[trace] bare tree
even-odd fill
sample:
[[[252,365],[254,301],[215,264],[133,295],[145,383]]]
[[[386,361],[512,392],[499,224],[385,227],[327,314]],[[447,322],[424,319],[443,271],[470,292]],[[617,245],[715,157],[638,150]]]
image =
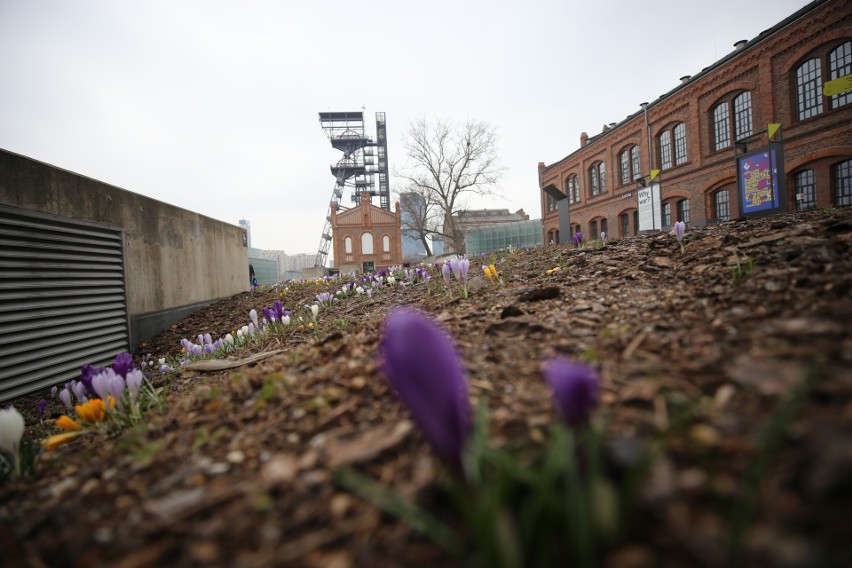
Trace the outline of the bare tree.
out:
[[[422,196],[425,206],[419,207],[418,221],[410,223],[407,234],[425,241],[426,235],[440,235],[450,242],[453,250],[457,252],[464,252],[464,234],[457,215],[466,205],[468,198],[498,195],[497,184],[503,172],[497,154],[497,136],[495,127],[485,122],[470,120],[460,125],[454,125],[441,119],[431,123],[423,115],[413,123],[402,139],[409,158],[409,168],[405,171],[395,175],[402,180],[404,191]]]

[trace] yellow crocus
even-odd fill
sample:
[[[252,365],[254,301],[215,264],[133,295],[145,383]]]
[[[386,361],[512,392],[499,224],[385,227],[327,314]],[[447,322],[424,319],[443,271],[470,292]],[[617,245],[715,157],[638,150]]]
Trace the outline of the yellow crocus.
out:
[[[92,399],[82,405],[75,406],[75,410],[84,423],[95,424],[102,422],[104,420],[106,411],[105,402],[101,399]],[[111,400],[111,406],[114,406],[114,401]]]
[[[41,442],[45,450],[51,450],[72,440],[85,432],[81,431],[74,431],[54,435]]]
[[[56,426],[65,431],[70,432],[82,430],[82,426],[79,421],[74,420],[66,415],[63,415],[55,421]]]
[[[493,278],[490,271],[490,268],[487,266],[483,266],[483,270],[485,275],[488,279],[490,282]]]
[[[494,264],[490,264],[488,268],[490,269],[490,271],[495,278],[499,276],[496,269]]]

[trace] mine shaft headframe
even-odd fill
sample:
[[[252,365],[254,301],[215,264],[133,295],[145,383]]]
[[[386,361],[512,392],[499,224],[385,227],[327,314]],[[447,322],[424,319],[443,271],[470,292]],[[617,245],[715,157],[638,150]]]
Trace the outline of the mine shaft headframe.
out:
[[[323,112],[319,113],[320,122],[323,130],[334,148],[342,152],[347,159],[358,150],[374,144],[372,140],[366,136],[364,120],[362,111],[352,111],[350,112]]]

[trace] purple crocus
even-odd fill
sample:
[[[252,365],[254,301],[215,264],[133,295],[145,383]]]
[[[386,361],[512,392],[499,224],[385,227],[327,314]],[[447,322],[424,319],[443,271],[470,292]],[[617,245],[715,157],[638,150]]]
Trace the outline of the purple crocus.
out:
[[[43,399],[40,399],[37,404],[37,415],[40,421],[43,418],[48,404],[47,400]]]
[[[686,226],[684,222],[675,222],[674,230],[676,238],[681,247],[682,254],[685,251],[684,246],[682,241],[685,231]]]
[[[112,368],[114,372],[122,377],[126,376],[128,371],[133,368],[132,359],[132,355],[126,351],[117,355],[112,365]]]
[[[80,381],[84,385],[87,392],[92,396],[97,396],[96,392],[92,386],[92,377],[99,373],[103,369],[97,368],[87,364],[81,368],[81,376]]]
[[[542,367],[542,373],[545,379],[552,389],[554,402],[564,419],[571,427],[576,428],[587,423],[591,412],[597,405],[601,390],[597,372],[589,366],[582,363],[575,362],[563,357],[553,357],[544,363]]]
[[[471,431],[472,425],[471,410],[467,393],[467,380],[463,364],[450,337],[431,319],[421,312],[406,308],[401,308],[391,313],[384,325],[380,345],[383,372],[438,455],[460,470],[462,451]]]
[[[277,319],[274,321],[281,321],[284,315],[283,306],[280,301],[275,301],[273,304],[273,310]]]
[[[72,410],[73,408],[71,393],[68,388],[63,388],[59,393],[59,399],[68,410]]]
[[[442,266],[441,270],[444,282],[446,286],[450,286],[451,282],[451,269],[449,263],[446,263]]]
[[[462,283],[466,283],[469,270],[469,260],[465,258],[451,259],[450,264],[453,274],[457,280]]]
[[[251,309],[249,313],[249,316],[256,329],[258,326],[258,315],[256,310],[255,309]]]
[[[583,240],[583,234],[580,232],[576,232],[572,237],[572,241],[574,245],[579,247],[581,244]]]

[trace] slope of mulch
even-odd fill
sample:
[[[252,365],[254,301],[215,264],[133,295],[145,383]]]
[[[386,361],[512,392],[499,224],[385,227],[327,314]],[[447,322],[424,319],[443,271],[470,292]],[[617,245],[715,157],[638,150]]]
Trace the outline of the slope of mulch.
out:
[[[755,513],[747,518],[742,566],[849,566],[848,514],[852,507],[852,286],[852,208],[729,222],[688,230],[684,255],[670,234],[643,235],[610,242],[600,249],[556,246],[501,256],[497,264],[506,284],[499,288],[476,277],[469,299],[426,293],[426,285],[377,290],[373,300],[348,298],[321,312],[318,330],[296,329],[251,346],[234,359],[265,353],[269,356],[225,370],[184,370],[156,380],[165,390],[165,407],[133,431],[87,436],[39,458],[36,474],[0,488],[0,563],[10,566],[426,566],[458,564],[410,528],[334,485],[331,468],[348,463],[429,509],[437,507],[433,489],[443,471],[378,371],[376,351],[381,323],[392,307],[411,303],[431,313],[455,336],[469,371],[472,398],[488,397],[492,443],[539,449],[555,416],[539,371],[541,361],[557,353],[598,363],[604,387],[601,411],[610,416],[611,457],[615,462],[666,432],[662,450],[650,469],[622,540],[600,561],[605,567],[730,566],[727,545],[733,517],[750,495],[756,495]],[[329,285],[310,284],[243,293],[208,306],[139,348],[156,356],[178,353],[180,339],[207,332],[217,337],[248,323],[248,310],[270,306],[279,296],[287,309],[299,311]],[[772,452],[753,493],[748,491],[748,475],[766,422],[788,393],[802,391],[803,381],[809,386],[802,410],[784,427],[778,452]],[[16,401],[28,414],[43,392]],[[49,411],[55,418],[62,409],[52,400]]]

